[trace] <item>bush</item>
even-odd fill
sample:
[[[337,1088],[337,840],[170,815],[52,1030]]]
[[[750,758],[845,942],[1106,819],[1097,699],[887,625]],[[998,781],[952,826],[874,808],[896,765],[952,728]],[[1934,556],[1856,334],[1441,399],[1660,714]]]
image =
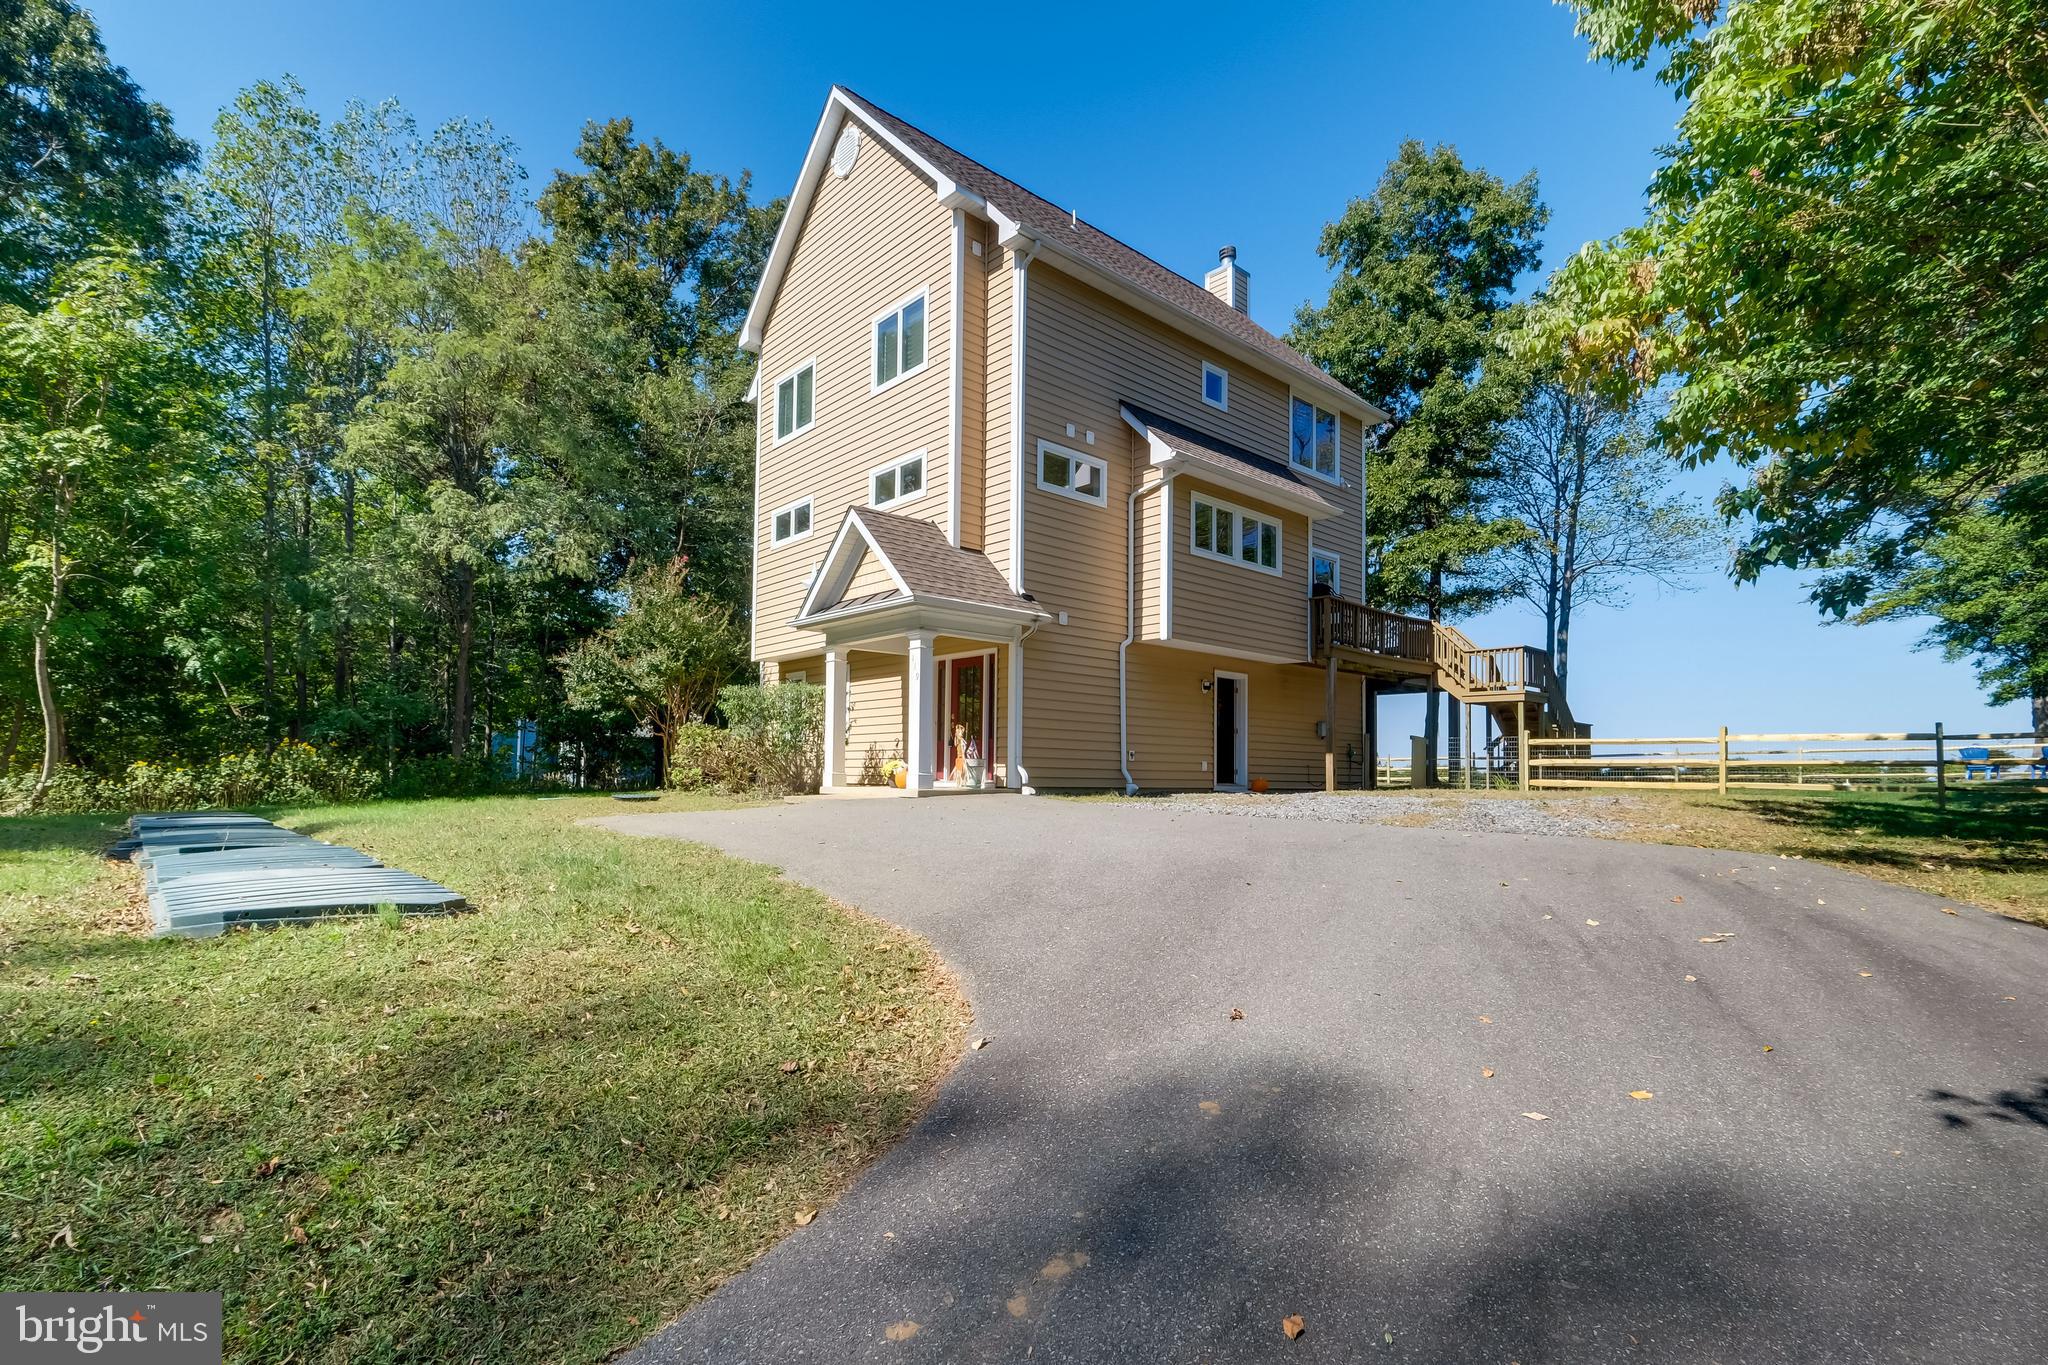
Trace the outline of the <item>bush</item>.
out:
[[[120,774],[103,777],[75,767],[62,770],[44,793],[38,809],[48,813],[80,813],[184,810],[238,806],[361,801],[379,794],[379,778],[353,757],[289,740],[270,752],[252,751],[225,755],[198,765],[136,761]],[[0,809],[23,810],[37,788],[37,774],[28,773],[0,781]]]
[[[705,789],[744,790],[754,783],[754,772],[750,761],[732,732],[709,724],[693,722],[681,726],[671,738],[668,785],[683,789]]]
[[[768,685],[731,685],[719,691],[719,707],[728,721],[727,732],[752,774],[752,785],[765,791],[784,793],[814,792],[820,787],[823,758],[824,688],[799,682]]]

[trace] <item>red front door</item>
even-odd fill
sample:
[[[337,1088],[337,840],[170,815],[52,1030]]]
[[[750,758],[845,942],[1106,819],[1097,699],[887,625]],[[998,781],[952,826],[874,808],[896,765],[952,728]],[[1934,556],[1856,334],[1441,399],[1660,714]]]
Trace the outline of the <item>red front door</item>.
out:
[[[989,680],[988,655],[955,658],[948,663],[949,681],[940,698],[941,747],[945,764],[939,780],[962,782],[969,780],[968,761],[982,762],[984,774],[990,741],[987,699]]]

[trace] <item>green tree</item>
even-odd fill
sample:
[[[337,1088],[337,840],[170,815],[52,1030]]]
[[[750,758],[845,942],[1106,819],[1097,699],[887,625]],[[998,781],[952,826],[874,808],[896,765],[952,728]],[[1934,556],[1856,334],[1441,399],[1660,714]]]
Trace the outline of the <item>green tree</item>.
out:
[[[131,257],[109,254],[66,268],[54,282],[54,301],[40,312],[0,304],[0,482],[16,519],[33,536],[24,567],[42,580],[32,633],[33,675],[44,737],[38,799],[68,758],[67,734],[58,673],[73,584],[82,578],[117,581],[146,551],[151,529],[171,515],[165,505],[191,454],[179,441],[200,385],[152,312],[151,275]]]
[[[659,741],[662,782],[668,782],[672,741],[679,726],[707,715],[720,690],[748,668],[746,631],[730,608],[687,588],[687,565],[674,560],[630,574],[624,586],[624,604],[614,620],[560,659],[570,703],[581,711],[624,712]]]
[[[69,0],[0,0],[0,301],[34,308],[57,269],[97,251],[110,239],[146,249],[162,242],[167,188],[173,175],[192,158],[192,148],[174,134],[168,111],[146,100],[124,70],[109,63],[92,16]]]
[[[1571,626],[1575,609],[1585,605],[1626,606],[1633,588],[1646,581],[1666,589],[1682,589],[1718,556],[1714,520],[1689,499],[1667,493],[1670,462],[1649,444],[1646,421],[1634,406],[1619,406],[1589,389],[1550,378],[1537,383],[1522,411],[1507,424],[1486,496],[1496,516],[1519,523],[1533,533],[1502,551],[1500,586],[1534,607],[1543,619],[1546,645],[1559,687],[1568,690]]]
[[[1595,56],[1638,69],[1652,62],[1683,104],[1676,134],[1651,185],[1647,222],[1582,252],[1552,281],[1541,348],[1612,391],[1668,386],[1659,438],[1689,463],[1727,456],[1750,474],[1722,497],[1722,511],[1746,524],[1733,571],[1748,580],[1768,566],[1854,565],[1824,577],[1815,596],[1825,610],[1845,613],[1909,563],[1915,546],[2014,482],[2038,473],[2048,442],[2048,126],[2048,13],[2037,0],[1878,0],[1854,4],[1788,0],[1571,0]]]
[[[1343,383],[1373,399],[1392,419],[1374,437],[1367,515],[1366,592],[1375,604],[1398,610],[1424,609],[1432,621],[1480,609],[1499,596],[1499,587],[1479,572],[1485,561],[1526,532],[1516,521],[1495,515],[1482,496],[1503,425],[1521,406],[1529,380],[1496,344],[1502,325],[1512,320],[1511,294],[1517,280],[1540,263],[1541,233],[1548,220],[1533,173],[1511,185],[1464,162],[1453,148],[1404,143],[1370,196],[1354,201],[1323,233],[1319,250],[1337,275],[1323,307],[1301,309],[1291,339]],[[1424,717],[1429,753],[1435,755],[1440,705],[1432,687]]]

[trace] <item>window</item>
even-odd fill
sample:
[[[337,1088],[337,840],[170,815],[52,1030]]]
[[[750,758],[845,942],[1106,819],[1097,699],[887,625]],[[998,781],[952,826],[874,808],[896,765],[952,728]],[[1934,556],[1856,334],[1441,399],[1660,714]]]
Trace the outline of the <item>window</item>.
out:
[[[1341,478],[1338,445],[1339,419],[1336,414],[1297,397],[1292,400],[1291,436],[1291,458],[1294,465],[1333,482]]]
[[[808,361],[778,381],[775,392],[776,438],[778,442],[791,438],[809,428],[815,420],[815,360]]]
[[[1204,362],[1202,367],[1203,373],[1202,397],[1204,402],[1213,407],[1223,410],[1228,410],[1228,372],[1211,363]]]
[[[812,526],[812,499],[806,498],[779,509],[773,514],[772,529],[772,543],[777,545],[803,538],[810,533]]]
[[[1341,594],[1341,562],[1338,556],[1316,549],[1312,554],[1311,593],[1321,588],[1333,595]]]
[[[1100,505],[1107,504],[1106,465],[1102,460],[1046,442],[1040,442],[1037,483],[1042,489],[1074,499]]]
[[[877,508],[883,508],[913,497],[923,490],[925,454],[921,451],[911,456],[874,471],[870,474],[871,489],[870,504]]]
[[[791,684],[806,684],[808,680],[808,673],[804,670],[795,670],[782,675],[780,681]]]
[[[1192,549],[1195,554],[1277,575],[1281,573],[1281,529],[1278,523],[1260,515],[1196,494],[1192,496]]]
[[[873,388],[878,390],[921,369],[926,357],[926,296],[921,292],[874,321],[874,371]]]

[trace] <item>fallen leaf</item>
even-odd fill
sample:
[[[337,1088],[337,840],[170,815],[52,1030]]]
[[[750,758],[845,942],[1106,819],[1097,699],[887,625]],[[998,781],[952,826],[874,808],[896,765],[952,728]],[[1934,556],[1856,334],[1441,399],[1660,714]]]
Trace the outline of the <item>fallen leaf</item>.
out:
[[[272,1156],[258,1165],[255,1173],[258,1178],[266,1178],[275,1173],[281,1164],[281,1157]]]
[[[1241,1021],[1245,1019],[1245,1015],[1241,1008],[1234,1008],[1230,1011],[1229,1018],[1232,1021]]]
[[[1549,1116],[1543,1113],[1530,1111],[1531,1112],[1524,1112],[1521,1116],[1532,1121],[1547,1121]]]
[[[53,1249],[60,1244],[71,1250],[77,1250],[77,1244],[71,1226],[67,1224],[62,1227],[52,1236],[47,1244],[48,1248]]]
[[[892,1342],[901,1342],[909,1340],[920,1332],[920,1323],[908,1320],[900,1320],[889,1325],[885,1330],[885,1338]]]
[[[1702,944],[1717,945],[1732,940],[1736,935],[1731,932],[1719,932],[1699,938],[1698,942]]]
[[[1302,1316],[1297,1314],[1288,1316],[1282,1321],[1282,1331],[1289,1340],[1296,1340],[1305,1333],[1305,1322]]]
[[[1688,975],[1683,979],[1688,983],[1693,983],[1697,981],[1697,977],[1693,975]]]
[[[780,1071],[785,1074],[793,1074],[799,1069],[799,1065],[797,1061],[793,1060],[786,1060],[780,1064]]]
[[[2016,1002],[2017,997],[2009,995],[2003,997],[2003,1001]]]
[[[1675,895],[1670,898],[1671,903],[1678,904],[1682,904],[1684,901],[1683,895]]]
[[[1495,1077],[1495,1071],[1491,1068],[1482,1068],[1482,1077],[1489,1079]]]
[[[300,1245],[306,1245],[309,1239],[304,1227],[295,1222],[290,1225],[289,1232],[290,1240],[294,1243]]]
[[[1587,919],[1585,922],[1586,926],[1599,927],[1600,921],[1592,919]]]
[[[1477,1020],[1483,1024],[1490,1024],[1493,1022],[1489,1016],[1483,1015],[1477,1016]]]
[[[1941,912],[1948,915],[1955,916],[1960,913],[1954,908],[1943,906]]]
[[[1774,1050],[1771,1045],[1764,1045],[1762,1050],[1765,1052],[1769,1052]]]
[[[1869,971],[1859,971],[1858,976],[1864,978],[1869,978],[1873,976],[1873,973]]]
[[[1006,1309],[1012,1318],[1023,1318],[1029,1311],[1029,1301],[1027,1296],[1020,1294],[1006,1300]]]
[[[1215,1116],[1220,1114],[1220,1104],[1212,1100],[1206,1100],[1199,1103],[1198,1107],[1206,1115]]]
[[[806,1209],[795,1213],[793,1220],[795,1225],[799,1227],[809,1226],[816,1218],[816,1210]]]
[[[981,1036],[976,1039],[972,1045],[973,1050],[980,1050],[986,1047],[991,1040],[985,1036]]]
[[[1645,1090],[1635,1090],[1628,1093],[1632,1100],[1645,1101],[1652,1099],[1655,1093]]]

